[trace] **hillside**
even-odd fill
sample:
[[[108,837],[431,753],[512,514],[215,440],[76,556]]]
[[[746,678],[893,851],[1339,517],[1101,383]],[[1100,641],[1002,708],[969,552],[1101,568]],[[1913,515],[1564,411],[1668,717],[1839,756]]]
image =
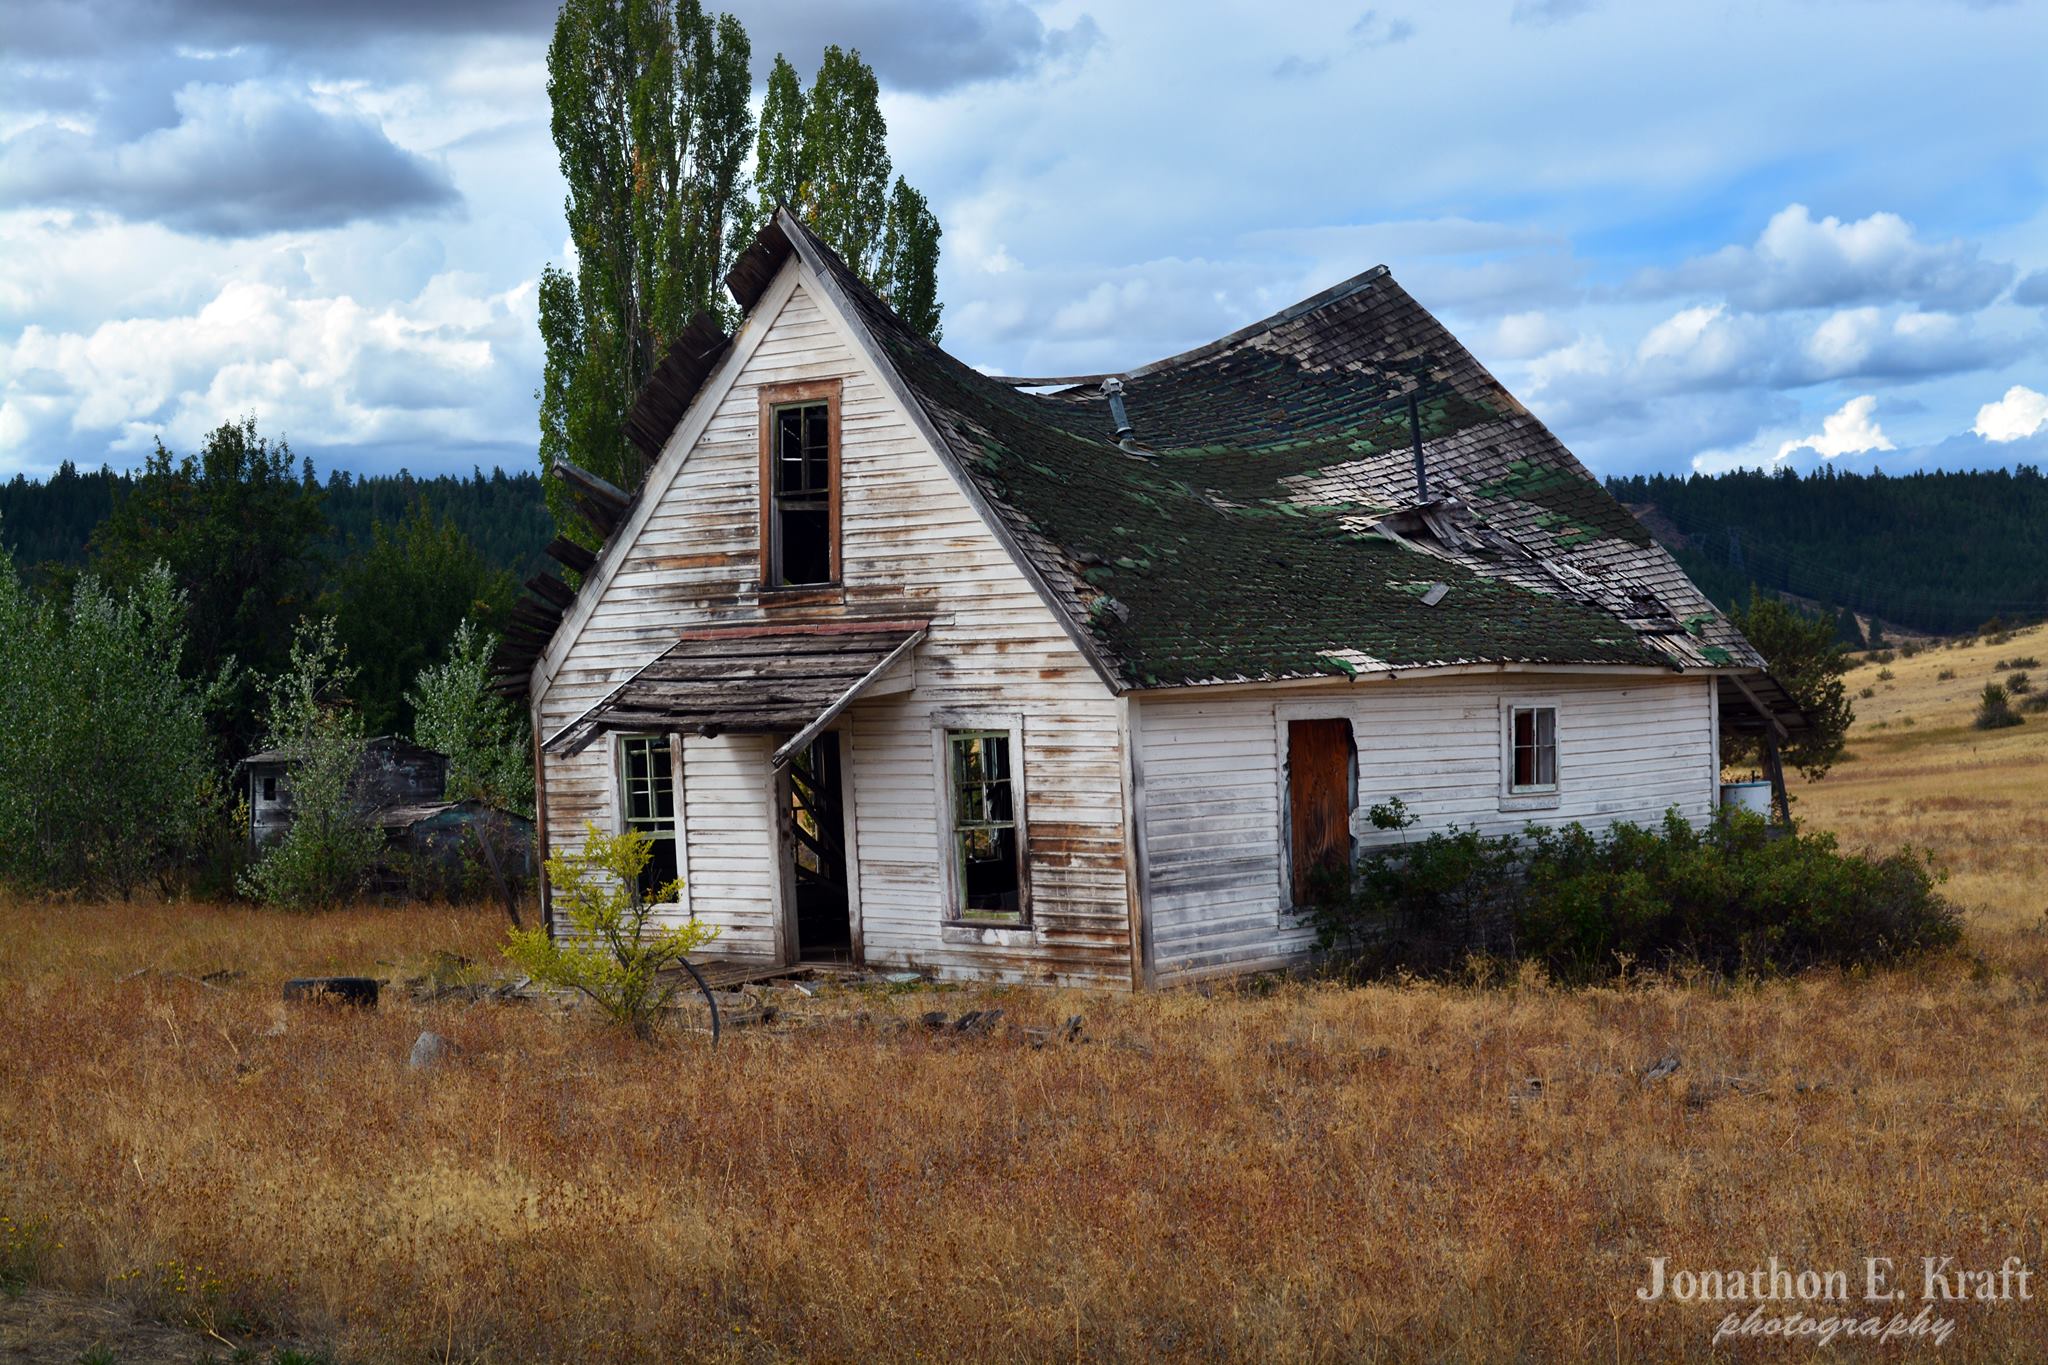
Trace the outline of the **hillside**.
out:
[[[1973,911],[1973,931],[1994,940],[2041,927],[2048,881],[2048,711],[2027,711],[2021,726],[1982,732],[1971,724],[1985,683],[2007,679],[2015,660],[2048,659],[2048,626],[1894,657],[1887,663],[1866,657],[1847,677],[1856,713],[1845,758],[1820,782],[1794,782],[1795,814],[1804,822],[1837,832],[1848,845],[1887,849],[1909,844],[1930,849],[1951,873],[1947,893]],[[2035,691],[2048,690],[2048,670],[2032,666]]]
[[[2048,556],[2042,555],[2042,528],[2048,525],[2048,478],[2030,467],[2010,470],[1898,475],[1738,471],[1714,476],[1610,478],[1608,490],[1630,506],[1710,597],[1725,607],[1753,585],[1918,632],[1944,634],[1971,630],[1993,617],[2026,621],[2048,616]]]

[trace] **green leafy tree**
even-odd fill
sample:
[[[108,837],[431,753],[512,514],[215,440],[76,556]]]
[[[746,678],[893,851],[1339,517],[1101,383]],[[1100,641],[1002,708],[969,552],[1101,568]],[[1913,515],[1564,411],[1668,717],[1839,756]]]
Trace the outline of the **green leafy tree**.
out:
[[[573,270],[547,267],[540,282],[539,313],[546,353],[541,400],[541,456],[551,509],[565,529],[581,525],[552,471],[555,460],[567,459],[624,487],[636,487],[643,471],[622,430],[634,396],[676,335],[698,311],[724,309],[718,287],[731,264],[737,226],[747,210],[743,165],[753,126],[748,100],[750,48],[742,25],[728,15],[712,20],[695,0],[568,0],[561,10],[547,58],[553,134],[568,191],[564,209],[576,255]]]
[[[891,195],[882,248],[878,288],[905,322],[935,342],[941,338],[943,305],[938,301],[936,276],[942,230],[924,195],[909,186],[899,175]]]
[[[28,594],[5,552],[0,552],[0,877],[26,888],[131,893],[150,878],[167,885],[226,815],[223,783],[208,732],[207,711],[221,690],[219,680],[195,683],[184,671],[186,602],[165,566],[155,566],[124,594],[111,594],[91,575],[77,583],[66,610]]]
[[[360,808],[353,787],[368,743],[360,715],[345,698],[354,676],[332,618],[301,622],[293,636],[286,668],[268,682],[264,742],[287,755],[287,778],[293,818],[287,831],[240,880],[242,893],[271,904],[296,908],[324,908],[343,902],[362,892],[382,850],[382,835]]]
[[[778,52],[770,72],[757,136],[755,177],[758,195],[754,223],[756,230],[780,205],[801,206],[811,174],[805,162],[804,118],[805,108],[800,77],[792,64]]]
[[[651,856],[651,840],[636,830],[609,836],[590,824],[582,848],[548,858],[545,865],[556,906],[567,920],[563,930],[551,938],[544,928],[511,930],[506,955],[541,984],[578,990],[595,1003],[611,1021],[645,1040],[676,991],[675,978],[664,981],[662,972],[717,935],[717,930],[695,919],[674,926],[656,918],[661,905],[679,898],[680,881],[657,888],[651,902],[639,896],[639,879]]]
[[[446,661],[421,669],[407,698],[415,713],[414,742],[447,755],[450,761],[446,798],[452,800],[478,799],[529,818],[533,815],[534,787],[529,735],[522,713],[509,699],[491,689],[491,663],[496,641],[473,621],[463,621],[455,631]]]
[[[763,220],[779,205],[787,205],[894,307],[907,323],[935,341],[939,338],[941,307],[936,296],[941,229],[926,197],[898,176],[891,188],[891,166],[876,76],[856,51],[829,46],[807,95],[794,68],[780,54],[772,67],[756,145],[757,187],[756,222]]]
[[[819,70],[803,105],[801,161],[808,174],[799,208],[808,225],[859,275],[873,281],[880,266],[892,165],[886,142],[886,122],[880,110],[878,79],[856,51],[826,46]]]
[[[899,181],[894,194],[876,76],[856,51],[829,46],[808,96],[789,62],[776,57],[758,130],[749,103],[750,44],[741,23],[729,15],[707,16],[698,0],[566,0],[548,54],[551,128],[568,190],[565,209],[575,262],[543,269],[537,306],[546,353],[540,397],[540,453],[550,510],[566,533],[595,542],[553,469],[566,459],[630,491],[644,478],[644,463],[623,432],[632,401],[675,337],[701,311],[734,320],[721,284],[742,244],[778,205],[787,204],[864,277],[935,335],[939,228],[925,200]],[[758,195],[751,193],[743,167],[752,146]]]
[[[343,568],[332,600],[339,638],[357,669],[353,692],[368,734],[402,733],[412,727],[411,705],[405,694],[422,668],[436,661],[464,621],[485,624],[503,621],[517,597],[519,588],[509,572],[492,566],[449,517],[436,518],[423,503],[416,503],[396,526],[374,523],[369,548]]]
[[[415,713],[415,742],[449,756],[447,800],[480,802],[488,809],[465,827],[464,836],[497,887],[506,912],[515,927],[522,925],[519,906],[524,890],[522,847],[525,839],[505,814],[531,819],[535,804],[529,733],[521,711],[491,687],[491,661],[496,641],[471,621],[457,627],[446,661],[422,670],[407,698]]]
[[[187,601],[187,644],[182,657],[188,678],[220,678],[230,660],[240,661],[223,709],[216,713],[229,752],[244,747],[255,729],[253,679],[281,665],[294,622],[319,590],[324,525],[318,488],[309,485],[286,443],[262,437],[253,416],[224,424],[209,434],[198,455],[175,458],[159,441],[142,474],[92,536],[93,570],[116,592],[134,589],[162,562]]]
[[[1762,655],[1768,669],[1806,713],[1810,727],[1804,738],[1781,749],[1782,758],[1813,780],[1823,777],[1842,751],[1854,715],[1842,677],[1849,667],[1833,618],[1802,613],[1778,598],[1754,591],[1729,614],[1732,622]],[[1760,763],[1760,740],[1732,737],[1724,747],[1724,761],[1734,765]]]

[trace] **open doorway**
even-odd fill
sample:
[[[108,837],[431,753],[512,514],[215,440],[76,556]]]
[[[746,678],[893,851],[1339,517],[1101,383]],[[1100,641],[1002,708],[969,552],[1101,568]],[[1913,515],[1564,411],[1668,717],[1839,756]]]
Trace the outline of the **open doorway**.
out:
[[[795,907],[795,956],[797,961],[849,963],[854,960],[849,904],[840,735],[827,731],[789,762],[785,784],[784,855]]]

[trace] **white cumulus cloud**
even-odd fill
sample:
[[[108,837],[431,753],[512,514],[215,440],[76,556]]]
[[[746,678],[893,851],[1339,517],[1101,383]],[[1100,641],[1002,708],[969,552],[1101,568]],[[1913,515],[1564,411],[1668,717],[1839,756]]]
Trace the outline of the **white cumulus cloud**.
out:
[[[1636,278],[1637,291],[1653,295],[1699,291],[1721,292],[1740,308],[1757,312],[1866,303],[1910,303],[1936,310],[1972,310],[1989,304],[2003,292],[2017,273],[2011,265],[1984,259],[1978,244],[1957,240],[1941,243],[1922,242],[1912,225],[1897,214],[1881,211],[1848,223],[1832,215],[1816,219],[1805,205],[1793,204],[1773,215],[1752,246],[1730,246],[1666,270],[1648,270]]]
[[[2014,385],[1998,400],[1980,407],[1972,430],[1986,441],[2008,443],[2024,439],[2048,427],[2048,396],[2021,385]]]
[[[1896,448],[1893,441],[1883,432],[1874,415],[1876,400],[1875,395],[1861,395],[1851,399],[1840,409],[1824,418],[1820,432],[1782,442],[1776,457],[1782,461],[1799,449],[1811,449],[1819,455],[1828,458],[1871,451],[1888,451]]]

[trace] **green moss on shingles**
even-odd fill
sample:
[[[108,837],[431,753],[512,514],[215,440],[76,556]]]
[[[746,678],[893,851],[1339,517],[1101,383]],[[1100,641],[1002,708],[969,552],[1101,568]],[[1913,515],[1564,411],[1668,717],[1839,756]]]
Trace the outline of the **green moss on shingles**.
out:
[[[1276,349],[1247,346],[1126,380],[1126,403],[1138,438],[1158,450],[1153,458],[1134,458],[1114,447],[1106,401],[1090,390],[1035,396],[992,382],[901,327],[882,304],[849,277],[842,281],[907,382],[954,447],[972,451],[969,473],[1001,511],[1088,563],[1086,623],[1131,683],[1165,685],[1231,677],[1347,676],[1357,670],[1329,653],[1350,650],[1399,666],[1458,660],[1645,663],[1666,661],[1596,608],[1433,560],[1426,571],[1454,590],[1435,608],[1419,604],[1414,552],[1344,526],[1344,518],[1379,509],[1329,498],[1302,504],[1289,485],[1410,444],[1406,390],[1421,383],[1420,425],[1434,439],[1500,419],[1494,407],[1430,377],[1424,361],[1360,361],[1311,367]],[[1378,307],[1369,285],[1345,306]]]

